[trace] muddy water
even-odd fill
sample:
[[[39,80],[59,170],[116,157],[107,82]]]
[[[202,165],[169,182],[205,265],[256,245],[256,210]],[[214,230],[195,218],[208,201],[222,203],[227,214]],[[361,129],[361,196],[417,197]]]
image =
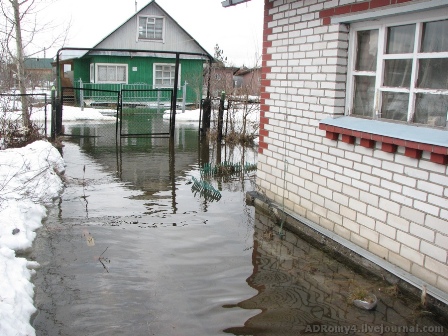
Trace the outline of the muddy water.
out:
[[[432,316],[420,310],[415,301],[410,301],[380,281],[363,277],[288,232],[281,240],[271,219],[245,204],[245,192],[254,189],[252,174],[226,179],[212,178],[208,180],[221,194],[221,198],[207,198],[192,189],[192,177],[200,178],[198,167],[203,162],[230,161],[237,162],[242,156],[251,164],[256,156],[251,150],[221,148],[221,152],[210,146],[199,146],[197,140],[197,128],[185,126],[178,128],[174,143],[164,139],[126,139],[118,146],[103,137],[64,142],[63,155],[67,165],[67,187],[60,200],[49,211],[48,217],[38,234],[31,257],[42,265],[34,279],[38,312],[32,321],[38,335],[183,335],[297,335],[305,333],[324,334],[379,334],[375,328],[382,328],[386,335],[403,335],[407,333],[392,328],[430,327],[433,332],[413,333],[424,335],[442,335],[440,324]],[[356,288],[366,288],[378,295],[379,302],[376,311],[365,311],[355,307],[347,299],[350,291]]]

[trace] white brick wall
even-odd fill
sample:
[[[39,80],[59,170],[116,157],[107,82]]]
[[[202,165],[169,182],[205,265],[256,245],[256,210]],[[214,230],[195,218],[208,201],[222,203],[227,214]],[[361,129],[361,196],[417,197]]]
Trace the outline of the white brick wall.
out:
[[[343,114],[345,99],[346,66],[348,42],[348,28],[344,25],[323,25],[319,17],[319,10],[356,2],[352,0],[313,1],[275,0],[271,11],[272,19],[267,25],[273,32],[265,38],[273,43],[266,53],[272,58],[265,63],[268,68],[267,78],[271,83],[263,89],[271,96],[264,101],[268,108],[265,114],[269,121],[264,127],[270,133],[264,140],[269,147],[259,154],[258,175],[258,184],[268,197],[281,204],[283,197],[284,159],[288,160],[288,199],[284,201],[290,209],[398,266],[448,293],[448,166],[430,162],[426,153],[420,160],[404,156],[404,149],[400,147],[397,153],[382,152],[380,142],[372,149],[361,147],[359,141],[354,145],[325,138],[325,132],[318,129],[319,120],[332,115]]]

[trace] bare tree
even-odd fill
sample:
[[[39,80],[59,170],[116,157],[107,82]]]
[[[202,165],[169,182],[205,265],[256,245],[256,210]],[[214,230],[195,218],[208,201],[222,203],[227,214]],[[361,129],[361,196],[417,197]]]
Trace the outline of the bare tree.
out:
[[[38,14],[57,0],[0,0],[0,9],[3,15],[3,20],[0,24],[0,44],[4,52],[1,56],[11,60],[15,66],[15,80],[21,95],[23,125],[27,130],[30,126],[30,103],[26,96],[27,84],[27,78],[25,70],[25,59],[27,50],[32,44],[37,35],[42,35],[50,31],[54,31],[55,27],[51,25],[45,24],[38,19]],[[61,29],[61,34],[53,38],[43,49],[47,49],[55,45],[63,45],[70,25],[68,24],[65,28]]]

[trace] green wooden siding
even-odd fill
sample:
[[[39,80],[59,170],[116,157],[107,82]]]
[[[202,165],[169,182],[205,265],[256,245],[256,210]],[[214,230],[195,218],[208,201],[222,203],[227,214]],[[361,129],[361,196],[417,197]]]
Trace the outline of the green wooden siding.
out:
[[[166,58],[132,57],[110,56],[88,56],[74,60],[74,79],[77,83],[81,78],[84,83],[90,83],[90,63],[105,63],[128,64],[128,84],[143,83],[153,86],[153,67],[154,63],[158,63],[175,64],[175,58],[170,59]],[[181,68],[180,75],[180,84],[178,94],[178,99],[182,99],[182,87],[187,81],[187,95],[186,97],[187,103],[199,103],[202,95],[203,73],[203,60],[180,59]],[[103,89],[112,89],[112,85],[106,84],[101,84]]]

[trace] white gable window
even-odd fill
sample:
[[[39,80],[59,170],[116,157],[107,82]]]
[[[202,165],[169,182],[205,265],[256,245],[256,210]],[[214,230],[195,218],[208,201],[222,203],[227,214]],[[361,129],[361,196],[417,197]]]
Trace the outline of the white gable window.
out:
[[[127,83],[128,79],[128,64],[96,64],[96,69],[95,73],[96,77],[96,83]]]
[[[173,88],[175,79],[175,64],[167,64],[155,63],[153,70],[153,81],[154,87],[161,88]],[[179,75],[178,86],[180,82],[180,64],[179,66]]]
[[[392,121],[420,124],[439,127],[447,127],[448,100],[448,17],[436,12],[403,16],[398,20],[396,16],[392,18],[387,18],[374,22],[355,23],[351,25],[350,34],[349,64],[347,94],[347,114],[360,117]]]
[[[164,37],[164,17],[148,16],[138,16],[138,40],[155,41],[163,41]]]

